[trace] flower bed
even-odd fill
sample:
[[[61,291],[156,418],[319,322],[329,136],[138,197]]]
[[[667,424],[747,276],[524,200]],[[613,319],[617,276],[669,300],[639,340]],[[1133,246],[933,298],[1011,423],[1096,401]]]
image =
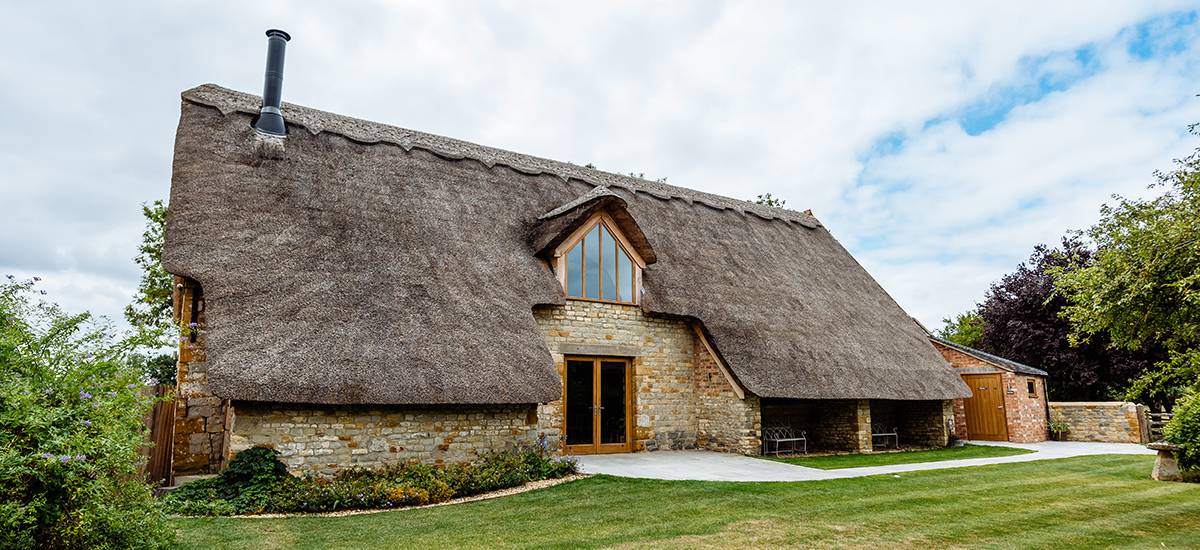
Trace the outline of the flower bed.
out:
[[[379,469],[345,469],[330,477],[313,476],[295,477],[288,474],[272,448],[256,447],[239,453],[219,476],[186,484],[166,496],[163,501],[170,513],[189,516],[276,513],[312,513],[359,509],[384,509],[423,505],[519,486],[531,481],[560,478],[577,472],[577,459],[573,456],[558,456],[547,452],[548,445],[542,440],[536,448],[488,454],[476,462],[437,467],[413,461],[392,465]]]

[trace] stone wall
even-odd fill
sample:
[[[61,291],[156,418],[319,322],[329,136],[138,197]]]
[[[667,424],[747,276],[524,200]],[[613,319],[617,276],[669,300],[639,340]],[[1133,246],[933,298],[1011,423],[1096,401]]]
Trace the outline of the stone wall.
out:
[[[1070,427],[1068,440],[1082,441],[1128,443],[1142,443],[1142,432],[1137,405],[1132,403],[1112,402],[1050,402],[1050,422],[1062,422]]]
[[[266,445],[278,450],[291,471],[328,474],[347,467],[374,467],[415,459],[432,465],[474,461],[483,453],[534,445],[538,437],[538,423],[535,405],[490,405],[384,406],[378,405],[338,406],[245,402],[233,402],[233,418],[230,450],[233,454],[255,445]]]
[[[810,450],[836,450],[872,452],[877,441],[880,447],[885,444],[884,439],[872,440],[873,425],[898,428],[900,445],[943,446],[949,442],[949,423],[953,415],[950,401],[838,400],[810,400],[763,398],[762,403],[763,425],[784,421],[794,429],[806,431]],[[893,440],[888,438],[886,443],[889,447]]]
[[[1003,387],[1005,388],[1004,400],[1008,438],[1010,442],[1025,443],[1044,441],[1048,438],[1046,411],[1045,378],[1037,376],[1032,376],[1013,372],[936,342],[932,342],[934,346],[959,374],[1000,374]],[[957,436],[964,439],[970,439],[969,427],[967,425],[964,399],[955,399],[953,405],[954,430]],[[1032,394],[1027,390],[1029,382],[1034,383],[1034,390]]]
[[[574,300],[568,300],[566,305],[534,309],[534,315],[541,328],[560,375],[565,373],[564,355],[576,355],[570,346],[592,346],[593,353],[577,353],[581,355],[607,355],[632,357],[634,395],[635,399],[633,450],[676,450],[697,448],[698,406],[695,398],[694,333],[689,322],[678,318],[644,314],[639,306]],[[541,405],[539,412],[539,429],[547,434],[560,435],[564,423],[562,400]]]
[[[746,454],[757,454],[761,446],[760,398],[751,394],[745,394],[745,400],[738,397],[729,381],[703,343],[699,334],[694,334],[693,348],[695,355],[695,383],[694,394],[697,401],[697,446],[706,450]]]
[[[899,412],[896,424],[901,444],[910,444],[919,446],[934,447],[946,446],[949,442],[950,426],[953,419],[953,409],[951,400],[943,401],[892,401],[896,406]],[[873,406],[880,402],[872,401]]]
[[[181,323],[185,325],[196,324],[191,328],[192,334],[180,340],[174,434],[172,445],[172,476],[217,473],[222,466],[227,439],[227,403],[208,390],[204,331],[207,325],[202,291],[197,282],[181,277],[175,277],[176,293],[174,298]]]

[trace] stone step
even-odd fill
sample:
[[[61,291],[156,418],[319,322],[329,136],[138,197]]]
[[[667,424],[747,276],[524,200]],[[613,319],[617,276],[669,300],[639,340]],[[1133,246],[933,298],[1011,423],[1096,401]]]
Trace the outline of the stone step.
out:
[[[156,496],[162,496],[185,484],[195,481],[217,477],[217,474],[206,474],[204,475],[198,475],[176,476],[174,479],[174,485],[156,488],[154,492]]]

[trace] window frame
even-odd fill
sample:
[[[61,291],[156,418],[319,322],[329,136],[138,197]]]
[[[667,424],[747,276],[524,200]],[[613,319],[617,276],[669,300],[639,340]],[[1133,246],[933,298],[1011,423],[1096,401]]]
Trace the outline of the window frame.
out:
[[[1036,377],[1026,377],[1027,386],[1028,392],[1028,396],[1032,398],[1037,398],[1037,388],[1038,386]]]
[[[607,212],[602,211],[596,213],[571,233],[559,246],[554,249],[551,261],[556,276],[567,299],[627,305],[641,305],[642,272],[646,265],[644,260],[624,235],[614,220]],[[602,225],[614,239],[623,252],[627,254],[633,263],[634,278],[632,288],[633,296],[631,301],[617,301],[573,296],[567,295],[567,254],[598,225]]]

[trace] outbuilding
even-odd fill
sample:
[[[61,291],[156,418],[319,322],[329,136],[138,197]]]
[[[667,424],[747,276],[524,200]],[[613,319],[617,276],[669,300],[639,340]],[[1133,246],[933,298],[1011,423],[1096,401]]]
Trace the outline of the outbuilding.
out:
[[[1046,382],[1047,372],[930,335],[931,342],[962,378],[972,392],[971,397],[953,400],[956,435],[963,439],[969,439],[1028,443],[1044,441],[1048,438]]]

